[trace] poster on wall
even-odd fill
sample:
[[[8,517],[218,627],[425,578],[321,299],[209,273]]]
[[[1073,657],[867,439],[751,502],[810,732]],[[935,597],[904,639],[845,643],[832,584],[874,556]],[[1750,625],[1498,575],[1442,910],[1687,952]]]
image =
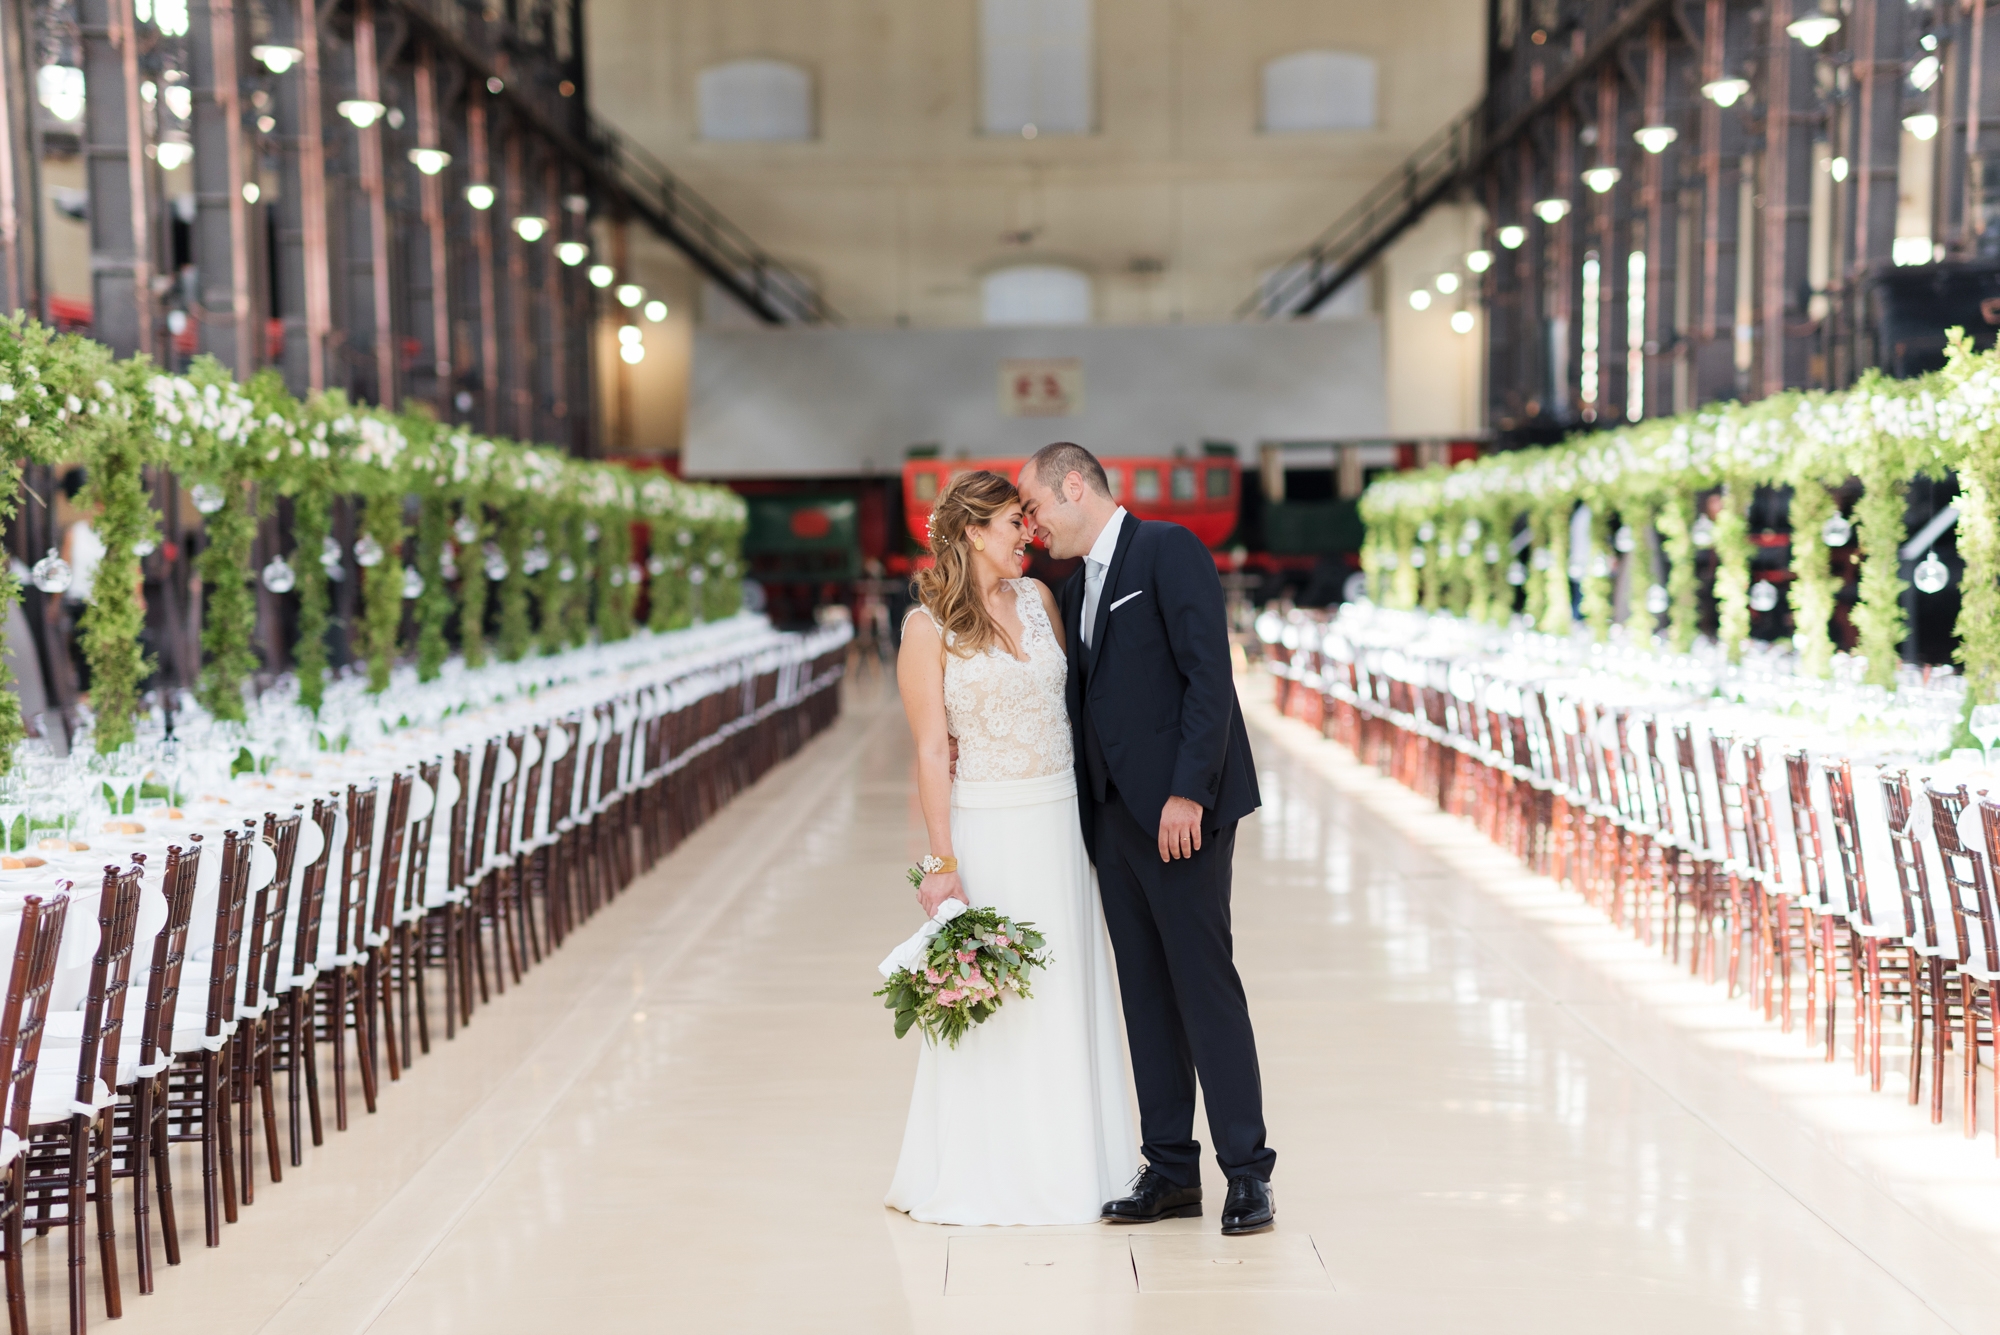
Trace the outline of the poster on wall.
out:
[[[1040,359],[1001,359],[999,366],[999,395],[1001,414],[1008,417],[1058,417],[1074,415],[1082,409],[1083,374],[1081,358],[1044,358]]]

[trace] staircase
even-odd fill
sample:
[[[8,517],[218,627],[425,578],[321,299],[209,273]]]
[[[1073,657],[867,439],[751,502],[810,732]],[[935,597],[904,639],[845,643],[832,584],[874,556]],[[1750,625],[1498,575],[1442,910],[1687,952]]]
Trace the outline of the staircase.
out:
[[[1483,98],[1446,125],[1263,285],[1236,313],[1238,319],[1282,319],[1308,316],[1368,265],[1472,172],[1482,158],[1485,105]]]
[[[706,276],[726,290],[760,320],[773,325],[839,323],[838,315],[806,280],[760,249],[754,241],[647,151],[593,115],[588,126],[593,158],[586,168],[604,184],[610,187],[637,218],[689,258]]]

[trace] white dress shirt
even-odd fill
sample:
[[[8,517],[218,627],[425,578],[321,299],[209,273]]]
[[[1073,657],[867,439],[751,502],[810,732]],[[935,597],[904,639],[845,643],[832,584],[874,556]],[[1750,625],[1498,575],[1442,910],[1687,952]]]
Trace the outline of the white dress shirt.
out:
[[[1092,641],[1097,610],[1109,564],[1115,554],[1117,543],[1127,512],[1121,504],[1109,519],[1085,558],[1086,589],[1080,631],[1086,648],[1094,647]]]

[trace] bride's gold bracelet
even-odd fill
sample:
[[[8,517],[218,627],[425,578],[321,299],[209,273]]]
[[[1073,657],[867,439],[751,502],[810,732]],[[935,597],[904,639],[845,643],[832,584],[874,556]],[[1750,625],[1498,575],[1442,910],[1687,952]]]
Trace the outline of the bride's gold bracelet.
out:
[[[927,854],[919,863],[919,868],[927,875],[951,873],[958,871],[958,860],[954,857],[939,857]]]

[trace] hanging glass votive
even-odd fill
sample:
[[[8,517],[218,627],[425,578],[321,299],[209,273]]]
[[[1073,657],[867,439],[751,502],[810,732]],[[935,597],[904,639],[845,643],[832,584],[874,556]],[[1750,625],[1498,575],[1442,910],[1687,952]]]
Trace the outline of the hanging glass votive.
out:
[[[1528,572],[1525,566],[1520,561],[1515,561],[1509,564],[1506,574],[1506,580],[1511,586],[1519,587],[1525,584],[1528,578]]]
[[[44,556],[35,563],[30,572],[31,581],[37,589],[44,593],[57,594],[64,592],[72,586],[74,576],[70,564],[62,558],[56,548],[50,548]]]
[[[323,539],[320,561],[325,574],[329,581],[337,583],[344,579],[344,566],[343,553],[338,541],[330,536]]]
[[[1669,592],[1663,585],[1653,584],[1647,590],[1645,596],[1645,608],[1654,617],[1664,616],[1668,611],[1671,603]]]
[[[1613,536],[1613,547],[1620,553],[1628,554],[1634,551],[1637,545],[1636,535],[1630,526],[1622,524]]]
[[[1845,515],[1837,513],[1825,520],[1821,530],[1822,541],[1827,547],[1836,549],[1846,546],[1853,536],[1853,524]]]
[[[666,558],[658,553],[650,554],[645,564],[646,572],[651,576],[656,578],[665,574],[669,568]]]
[[[281,595],[292,590],[296,583],[296,573],[284,556],[280,555],[272,558],[261,570],[260,577],[263,586],[272,593]]]
[[[365,534],[355,543],[354,552],[356,563],[363,568],[372,568],[381,563],[385,554],[380,542],[371,534]]]
[[[1912,572],[1912,583],[1923,594],[1937,594],[1950,584],[1950,571],[1933,549],[1925,555]]]
[[[1715,535],[1715,526],[1712,518],[1704,513],[1695,519],[1690,527],[1689,534],[1694,546],[1701,549],[1712,547]]]
[[[556,576],[559,582],[566,584],[572,582],[576,578],[577,572],[576,566],[568,557],[564,557],[556,566]]]
[[[1777,587],[1769,581],[1758,581],[1752,584],[1748,594],[1748,604],[1753,611],[1761,613],[1771,612],[1778,606],[1779,598]]]
[[[505,580],[509,573],[509,565],[497,544],[487,543],[483,553],[483,566],[484,572],[489,581],[498,582]]]
[[[205,483],[191,487],[190,496],[195,509],[203,515],[214,514],[225,506],[226,496],[222,489]]]
[[[479,535],[478,523],[470,516],[462,514],[455,522],[453,528],[453,535],[460,545],[469,546],[477,542]]]
[[[405,566],[403,572],[402,595],[405,600],[412,600],[422,596],[426,586],[424,578],[414,566]]]
[[[1485,547],[1483,555],[1485,563],[1489,565],[1498,564],[1502,555],[1500,547],[1497,543],[1489,542]]]

